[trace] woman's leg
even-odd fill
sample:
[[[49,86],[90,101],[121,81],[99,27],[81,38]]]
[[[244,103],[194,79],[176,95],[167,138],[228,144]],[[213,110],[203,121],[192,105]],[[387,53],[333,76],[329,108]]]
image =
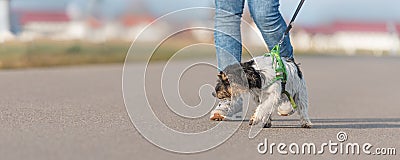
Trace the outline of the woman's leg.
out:
[[[242,49],[241,38],[241,32],[240,27],[244,4],[244,0],[215,0],[215,4],[216,8],[215,13],[215,24],[214,37],[216,48],[216,53],[218,64],[218,70],[222,71],[229,65],[241,62]],[[210,120],[224,120],[229,119],[233,120],[237,118],[241,119],[242,109],[242,99],[238,99],[233,102],[229,101],[221,100],[214,110],[211,113]]]
[[[241,61],[242,50],[241,37],[240,24],[243,11],[244,3],[245,0],[215,0],[215,4],[216,8],[215,13],[215,24],[214,37],[216,48],[216,53],[218,64],[218,68],[221,72],[227,66],[231,64],[237,63]]]
[[[266,44],[270,50],[277,44],[278,44],[284,33],[287,27],[287,25],[282,16],[279,10],[279,0],[248,0],[248,2],[250,13],[255,23],[261,32]],[[289,36],[286,36],[284,40],[281,48],[280,53],[282,57],[293,58],[293,49],[290,40]]]

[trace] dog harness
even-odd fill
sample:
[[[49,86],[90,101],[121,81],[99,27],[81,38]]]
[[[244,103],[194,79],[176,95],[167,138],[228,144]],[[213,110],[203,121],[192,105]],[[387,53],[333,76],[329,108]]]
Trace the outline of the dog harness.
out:
[[[272,85],[272,84],[278,81],[281,81],[282,94],[287,96],[291,104],[293,109],[297,109],[297,105],[295,103],[293,98],[287,90],[286,92],[287,72],[286,67],[283,62],[282,58],[280,55],[280,47],[281,47],[285,37],[289,35],[289,33],[293,26],[292,25],[300,10],[305,1],[306,0],[301,0],[291,20],[282,37],[278,44],[274,46],[270,53],[265,53],[264,56],[268,56],[271,57],[272,61],[272,66],[275,71],[276,74],[274,79],[265,87],[268,87]]]
[[[281,81],[281,85],[282,91],[281,93],[287,96],[291,104],[293,109],[297,109],[297,105],[295,103],[293,98],[288,91],[286,91],[287,73],[286,67],[284,64],[282,59],[280,55],[280,45],[276,45],[271,51],[270,53],[267,53],[263,55],[271,57],[273,65],[272,66],[276,73],[274,79],[266,86],[268,87],[272,85],[274,83],[278,81]]]

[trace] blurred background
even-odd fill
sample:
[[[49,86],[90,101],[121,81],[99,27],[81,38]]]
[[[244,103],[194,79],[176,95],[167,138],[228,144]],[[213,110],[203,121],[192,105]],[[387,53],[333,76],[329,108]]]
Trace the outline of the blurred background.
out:
[[[146,26],[161,16],[176,10],[191,7],[214,7],[213,0],[192,1],[188,0],[171,0],[165,1],[147,0],[14,0],[0,0],[0,69],[68,65],[98,63],[122,63],[132,42]],[[301,11],[291,35],[296,54],[362,55],[385,56],[396,56],[400,54],[400,13],[398,9],[400,1],[396,0],[307,0]],[[177,50],[188,44],[199,42],[213,43],[212,32],[185,32],[169,42],[164,44],[155,60],[165,60]],[[152,42],[165,32],[174,28],[174,25],[185,25],[190,26],[196,24],[213,23],[213,12],[197,15],[195,19],[190,15],[181,16],[173,21],[154,27],[154,35],[140,39],[141,46],[145,49],[147,44]],[[281,11],[286,20],[290,19],[299,1],[287,0],[281,0]],[[244,41],[250,42],[254,48],[260,48],[260,53],[265,51],[264,43],[258,37],[250,36],[244,36]],[[247,9],[245,9],[244,19],[255,26],[250,17]],[[214,56],[212,49],[205,51],[198,51],[204,56]],[[243,34],[250,32],[248,28],[243,28]]]

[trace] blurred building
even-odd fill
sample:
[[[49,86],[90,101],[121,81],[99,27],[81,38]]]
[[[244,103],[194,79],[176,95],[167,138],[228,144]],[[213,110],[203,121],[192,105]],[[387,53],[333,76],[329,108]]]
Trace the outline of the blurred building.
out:
[[[62,36],[68,30],[70,19],[64,12],[52,11],[25,11],[21,10],[21,11],[14,12],[18,15],[18,22],[21,27],[21,31],[19,37],[20,39],[25,41],[30,40],[41,38],[49,38],[53,39]]]
[[[400,24],[388,23],[373,23],[351,22],[335,22],[330,25],[313,27],[304,27],[296,31],[292,36],[293,45],[299,50],[304,51],[310,51],[310,50],[322,53],[343,52],[343,51],[347,54],[354,54],[358,52],[371,52],[378,55],[385,53],[394,54],[398,54],[400,50],[400,41],[399,37],[400,29]]]
[[[121,4],[128,6],[125,11],[114,9],[110,12],[103,11],[112,3],[101,0],[97,0],[81,1],[77,0],[68,2],[64,9],[38,9],[34,10],[27,8],[10,9],[10,0],[0,0],[0,42],[14,39],[24,41],[29,41],[37,39],[66,40],[82,40],[94,42],[104,42],[110,40],[123,40],[129,42],[133,40],[150,24],[151,34],[140,37],[140,41],[153,41],[162,38],[163,34],[167,33],[177,26],[185,26],[189,28],[199,26],[210,26],[211,29],[196,29],[181,37],[185,40],[191,40],[205,42],[212,42],[213,38],[213,13],[205,14],[203,16],[191,15],[186,14],[182,16],[177,16],[162,22],[153,23],[156,19],[153,6],[155,2],[151,3],[147,3],[147,1],[135,0]],[[328,25],[308,26],[303,27],[296,25],[292,33],[292,43],[296,50],[306,52],[331,53],[344,53],[348,54],[363,53],[373,53],[378,55],[387,53],[396,54],[400,54],[400,42],[399,38],[400,28],[400,23],[350,22],[346,22],[338,21]],[[242,40],[248,44],[257,47],[265,47],[265,44],[260,33],[251,18],[247,9],[242,18],[251,25],[242,25]],[[10,30],[17,36],[15,37],[11,34]]]
[[[116,39],[120,40],[131,41],[140,34],[141,31],[148,25],[156,19],[147,12],[145,12],[139,15],[134,13],[127,12],[123,13],[119,16],[112,19],[107,18],[97,15],[97,11],[93,13],[85,10],[86,8],[73,3],[67,5],[66,10],[38,10],[20,9],[12,11],[14,21],[16,28],[19,28],[17,34],[20,41],[29,41],[37,39],[66,40],[86,40],[94,42],[102,42]],[[149,41],[156,39],[160,32],[165,32],[169,29],[167,24],[162,24],[159,26],[155,25],[153,28],[154,36],[141,38],[142,40]],[[1,28],[8,28],[6,27],[2,27],[8,25],[5,23],[1,23]],[[97,9],[93,9],[94,3],[90,10],[99,10]],[[2,2],[7,2],[9,1],[0,0]],[[1,8],[1,12],[6,11]],[[5,31],[10,29],[1,29]],[[10,16],[4,15],[5,18]]]
[[[127,15],[122,16],[120,20],[122,27],[122,29],[121,38],[128,41],[133,41],[140,33],[144,28],[155,20],[156,19],[148,15],[143,15],[139,16],[130,14],[125,14]],[[154,37],[146,37],[142,38],[142,40],[149,41],[159,38],[156,36],[161,35],[159,32],[164,32],[168,28],[164,28],[161,26],[158,27],[158,29],[153,31],[154,35]]]

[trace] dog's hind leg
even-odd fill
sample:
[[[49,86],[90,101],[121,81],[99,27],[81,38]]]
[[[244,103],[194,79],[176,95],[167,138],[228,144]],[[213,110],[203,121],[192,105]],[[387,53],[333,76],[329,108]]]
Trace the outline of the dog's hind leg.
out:
[[[298,107],[298,112],[300,116],[300,121],[301,127],[306,128],[311,128],[312,124],[308,115],[308,97],[306,89],[304,89],[301,91],[295,97],[295,102]]]

